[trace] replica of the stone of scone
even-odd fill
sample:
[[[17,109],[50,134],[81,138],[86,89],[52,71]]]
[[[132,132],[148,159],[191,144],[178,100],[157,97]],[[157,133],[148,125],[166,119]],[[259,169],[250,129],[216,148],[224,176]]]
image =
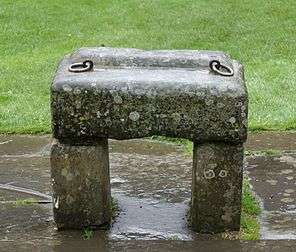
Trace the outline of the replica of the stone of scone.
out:
[[[62,60],[57,70],[51,89],[51,100],[53,135],[57,142],[52,146],[51,162],[54,196],[54,217],[59,228],[81,228],[85,226],[100,226],[110,223],[110,189],[108,147],[108,138],[123,140],[157,135],[190,139],[194,142],[193,159],[192,196],[190,213],[191,225],[194,230],[201,232],[219,232],[227,230],[239,230],[243,160],[243,144],[247,136],[247,121],[248,101],[242,66],[222,52],[185,50],[144,51],[136,49],[104,48],[82,48]]]

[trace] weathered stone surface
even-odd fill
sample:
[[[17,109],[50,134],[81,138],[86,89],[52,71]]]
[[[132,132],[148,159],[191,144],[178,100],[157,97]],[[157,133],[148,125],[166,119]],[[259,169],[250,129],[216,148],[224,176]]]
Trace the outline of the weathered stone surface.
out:
[[[79,229],[88,226],[98,227],[109,223],[111,218],[111,205],[109,165],[108,148],[108,143],[107,138],[93,143],[93,146],[73,146],[62,144],[57,142],[52,146],[51,153],[51,176],[52,176],[54,204],[53,205],[55,221],[59,229],[70,229],[68,228]]]
[[[99,140],[103,138],[128,139],[145,137],[154,135],[185,138],[195,141],[191,217],[193,229],[202,232],[216,232],[239,229],[243,150],[242,143],[246,140],[248,101],[242,66],[238,62],[221,52],[177,50],[163,51],[146,51],[134,49],[96,48],[84,48],[64,58],[57,71],[51,89],[52,120],[54,137],[61,143],[54,146],[52,153],[52,166],[54,182],[55,202],[55,219],[60,227],[80,227],[86,225],[100,225],[109,218],[110,198],[107,143]],[[216,60],[233,69],[234,75],[230,77],[221,76],[210,71],[209,64],[211,60]],[[90,71],[81,73],[68,72],[69,65],[86,60],[92,60],[95,68]],[[76,187],[82,192],[74,195]],[[87,211],[81,211],[85,204]]]
[[[191,211],[190,212],[192,228],[196,231],[205,233],[214,232],[216,233],[228,230],[234,231],[240,229],[241,196],[243,173],[243,148],[242,144],[235,145],[226,143],[203,143],[205,144],[194,145],[193,162],[192,193]]]
[[[198,142],[213,141],[222,141],[241,142],[246,139],[247,129],[247,94],[244,82],[243,69],[241,65],[221,52],[175,50],[165,51],[144,51],[135,49],[85,48],[79,50],[70,56],[65,57],[58,69],[52,85],[52,94],[51,99],[54,137],[65,142],[75,143],[96,137],[123,139],[139,138],[154,135],[161,135],[191,139]],[[225,77],[209,72],[209,62],[213,59],[218,59],[224,64],[234,69],[234,77]],[[80,62],[87,59],[94,61],[94,71],[82,73],[72,73],[67,70],[71,63]]]

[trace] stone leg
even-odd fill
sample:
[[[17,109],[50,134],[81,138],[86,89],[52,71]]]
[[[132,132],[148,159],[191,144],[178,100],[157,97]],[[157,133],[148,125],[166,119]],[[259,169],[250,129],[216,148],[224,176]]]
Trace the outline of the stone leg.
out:
[[[109,164],[108,139],[97,140],[93,145],[79,146],[64,144],[57,142],[53,144],[51,151],[51,173],[53,188],[53,196],[54,200],[53,205],[54,218],[57,225],[58,229],[80,229],[87,226],[95,227],[105,226],[110,223],[111,215],[111,196],[110,187]]]
[[[243,145],[239,144],[212,142],[214,143],[202,143],[200,144],[194,143],[193,157],[192,190],[191,209],[190,214],[192,229],[201,233],[217,233],[227,231],[238,231],[240,227],[241,200],[243,173]]]

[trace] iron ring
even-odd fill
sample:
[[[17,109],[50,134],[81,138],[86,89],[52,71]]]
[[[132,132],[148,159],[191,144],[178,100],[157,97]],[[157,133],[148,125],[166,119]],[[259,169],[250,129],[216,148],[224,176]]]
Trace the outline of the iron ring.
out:
[[[79,73],[89,71],[93,69],[93,62],[89,60],[86,60],[86,61],[74,63],[70,65],[68,69],[70,72]]]
[[[217,60],[213,60],[209,63],[210,69],[214,72],[215,72],[223,76],[233,76],[234,74],[234,73],[233,69],[227,66],[222,64]],[[225,69],[227,71],[221,71],[221,69]]]

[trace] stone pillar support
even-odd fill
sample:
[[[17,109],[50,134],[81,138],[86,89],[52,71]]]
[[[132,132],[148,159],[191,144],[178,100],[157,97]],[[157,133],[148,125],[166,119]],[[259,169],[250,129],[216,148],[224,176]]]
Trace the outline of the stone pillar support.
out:
[[[190,217],[193,230],[203,233],[214,233],[226,231],[238,231],[240,227],[241,199],[243,175],[243,145],[230,143],[217,142],[211,143],[194,143],[193,158],[192,195]]]
[[[59,229],[80,229],[89,226],[96,228],[110,223],[111,215],[111,199],[110,186],[109,165],[108,142],[107,138],[95,142],[91,145],[74,145],[64,144],[57,141],[53,144],[51,151],[51,174],[53,187],[54,209],[53,207],[55,221]]]

